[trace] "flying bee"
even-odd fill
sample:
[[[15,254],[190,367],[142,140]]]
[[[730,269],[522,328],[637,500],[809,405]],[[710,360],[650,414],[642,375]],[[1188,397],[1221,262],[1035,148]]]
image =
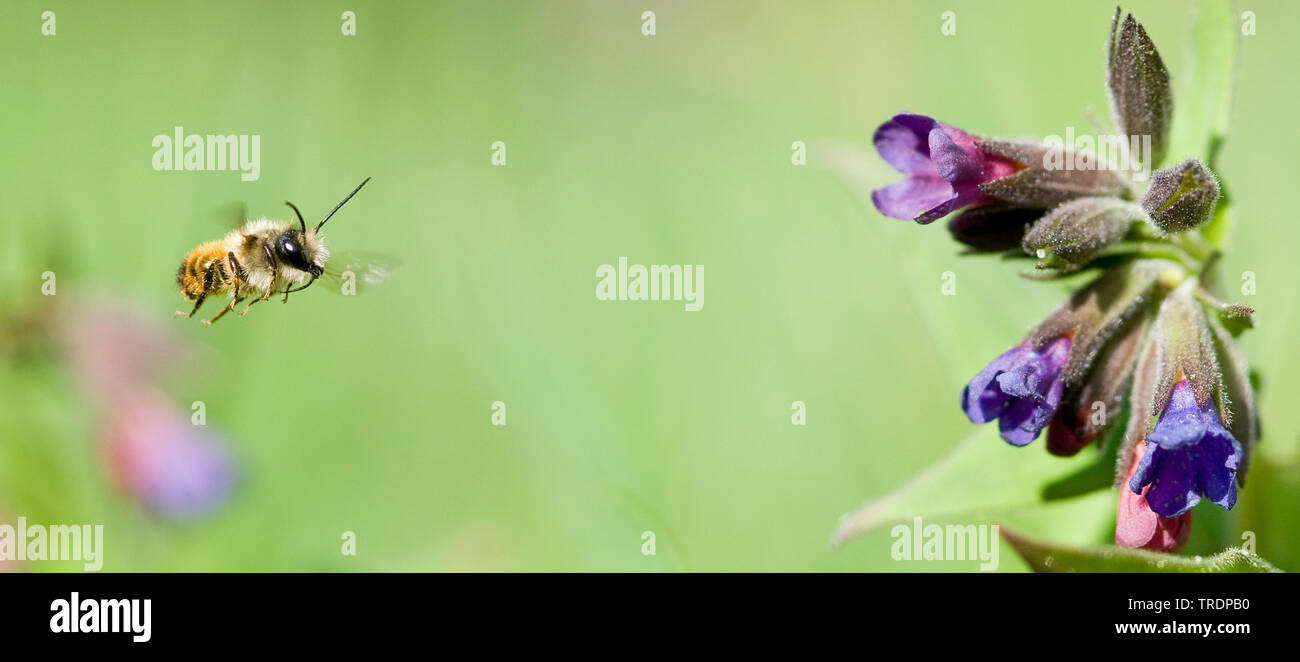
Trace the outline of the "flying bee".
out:
[[[384,258],[337,258],[333,261],[321,235],[322,226],[368,182],[368,178],[342,200],[315,227],[308,229],[301,213],[295,205],[285,202],[295,213],[299,227],[294,229],[292,220],[283,221],[264,218],[247,221],[222,239],[202,244],[188,254],[176,272],[177,283],[183,295],[195,303],[189,314],[177,310],[176,317],[192,317],[210,295],[229,296],[231,300],[211,319],[202,322],[209,326],[248,297],[252,299],[239,314],[243,317],[255,303],[268,300],[274,295],[283,294],[286,303],[289,294],[305,290],[319,279],[336,291],[347,291],[349,285],[379,283],[391,273],[392,263]]]

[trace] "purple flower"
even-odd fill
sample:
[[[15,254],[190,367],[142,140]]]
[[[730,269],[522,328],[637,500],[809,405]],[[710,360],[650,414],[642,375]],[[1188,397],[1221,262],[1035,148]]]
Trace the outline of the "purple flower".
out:
[[[1197,405],[1192,389],[1185,380],[1180,380],[1174,387],[1171,398],[1155,427],[1146,437],[1147,450],[1129,482],[1129,488],[1136,494],[1149,484],[1145,497],[1152,510],[1163,517],[1175,517],[1188,511],[1205,496],[1225,509],[1231,509],[1236,501],[1236,473],[1243,456],[1243,447],[1222,425],[1214,398],[1207,398],[1203,405]]]
[[[110,412],[105,442],[112,476],[119,485],[153,511],[171,519],[187,519],[210,512],[226,500],[236,479],[235,460],[218,438],[203,427],[192,425],[188,417],[159,394],[143,388],[123,394],[118,408]]]
[[[1028,343],[1012,348],[998,357],[972,379],[962,394],[962,406],[969,419],[976,424],[998,419],[1001,436],[1010,443],[1019,447],[1030,443],[1049,422],[1061,401],[1064,386],[1061,372],[1070,353],[1071,341],[1069,337],[1059,337],[1036,350]]]
[[[1020,167],[1012,161],[983,151],[976,145],[974,137],[961,130],[926,116],[903,112],[896,115],[876,130],[873,141],[880,157],[908,177],[872,192],[872,201],[882,214],[895,218],[927,224],[960,208],[990,199],[978,189],[980,184],[1012,174]]]
[[[124,305],[91,299],[80,303],[77,316],[66,315],[63,330],[69,362],[84,385],[102,424],[101,447],[107,470],[116,486],[148,509],[166,518],[184,520],[210,513],[227,501],[237,481],[239,464],[222,437],[204,425],[193,425],[189,410],[178,407],[156,387],[166,367],[193,363],[196,351],[162,325],[150,321],[148,312],[137,312]]]

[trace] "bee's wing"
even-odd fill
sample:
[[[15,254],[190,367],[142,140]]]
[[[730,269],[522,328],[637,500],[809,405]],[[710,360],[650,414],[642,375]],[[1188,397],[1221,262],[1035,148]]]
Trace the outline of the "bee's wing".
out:
[[[400,261],[391,256],[364,252],[337,252],[332,254],[318,281],[333,292],[344,294],[360,294],[389,278],[400,265]]]
[[[246,202],[232,202],[212,207],[207,215],[214,224],[226,232],[239,228],[248,220],[248,208]]]

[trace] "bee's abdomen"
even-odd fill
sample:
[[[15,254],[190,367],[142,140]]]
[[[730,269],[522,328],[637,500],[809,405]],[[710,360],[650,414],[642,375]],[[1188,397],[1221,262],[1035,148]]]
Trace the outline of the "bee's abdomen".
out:
[[[177,271],[177,282],[182,292],[187,298],[194,300],[203,295],[230,289],[232,282],[232,274],[229,266],[226,262],[227,252],[223,247],[221,242],[211,242],[200,246],[186,256]]]

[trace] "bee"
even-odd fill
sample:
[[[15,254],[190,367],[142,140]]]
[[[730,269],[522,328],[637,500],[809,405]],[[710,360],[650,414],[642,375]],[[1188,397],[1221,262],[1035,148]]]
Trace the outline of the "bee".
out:
[[[354,286],[358,271],[363,283],[370,284],[383,280],[391,271],[382,258],[347,260],[343,269],[338,269],[321,235],[322,226],[371,179],[367,177],[314,227],[309,230],[300,211],[293,203],[285,202],[296,214],[298,227],[294,229],[292,220],[276,220],[265,218],[250,220],[221,239],[200,245],[187,255],[176,272],[176,280],[182,294],[195,304],[188,314],[178,310],[175,316],[188,318],[194,316],[209,296],[227,296],[231,299],[212,319],[202,321],[204,325],[212,324],[247,298],[252,298],[239,315],[244,316],[254,304],[283,293],[285,303],[289,294],[307,289],[320,278],[338,291],[350,277]]]

